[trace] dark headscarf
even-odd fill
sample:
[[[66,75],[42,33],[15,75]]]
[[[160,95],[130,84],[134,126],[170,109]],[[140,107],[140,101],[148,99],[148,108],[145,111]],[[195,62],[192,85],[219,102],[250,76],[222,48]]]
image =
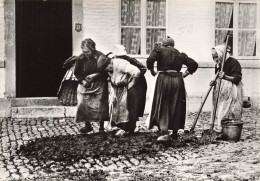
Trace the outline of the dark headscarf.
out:
[[[167,38],[162,41],[162,46],[167,47],[167,46],[171,46],[174,47],[175,43],[173,39],[168,36],[167,37]]]
[[[96,50],[96,44],[92,39],[88,38],[88,39],[83,40],[81,44],[81,48],[87,47],[88,48],[92,50]]]

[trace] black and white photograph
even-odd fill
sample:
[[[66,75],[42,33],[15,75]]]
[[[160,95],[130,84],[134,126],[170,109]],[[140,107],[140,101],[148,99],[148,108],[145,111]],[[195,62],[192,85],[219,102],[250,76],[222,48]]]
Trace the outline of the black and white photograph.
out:
[[[260,0],[0,0],[0,181],[147,181],[260,181],[260,175]]]

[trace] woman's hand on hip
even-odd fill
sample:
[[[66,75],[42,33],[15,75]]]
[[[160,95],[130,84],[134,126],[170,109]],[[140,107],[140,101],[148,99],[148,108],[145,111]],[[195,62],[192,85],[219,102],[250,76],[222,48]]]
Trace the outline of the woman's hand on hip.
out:
[[[154,76],[158,73],[153,69],[151,69],[150,71],[153,76]]]
[[[187,77],[190,73],[187,69],[183,74],[182,73],[183,78]]]

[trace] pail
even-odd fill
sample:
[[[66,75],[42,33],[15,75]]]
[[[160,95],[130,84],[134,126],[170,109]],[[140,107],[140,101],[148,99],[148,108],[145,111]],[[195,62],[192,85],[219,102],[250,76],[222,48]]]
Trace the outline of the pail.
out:
[[[222,131],[224,140],[234,141],[236,142],[240,140],[242,130],[243,126],[243,122],[239,121],[229,120],[225,120],[224,122],[223,120],[222,127]]]

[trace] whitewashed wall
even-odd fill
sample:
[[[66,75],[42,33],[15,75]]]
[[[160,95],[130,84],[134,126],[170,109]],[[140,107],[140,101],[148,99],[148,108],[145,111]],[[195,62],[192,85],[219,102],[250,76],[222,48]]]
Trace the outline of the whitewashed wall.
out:
[[[214,35],[214,1],[208,0],[198,0],[194,1],[188,0],[170,0],[168,4],[168,20],[167,34],[172,37],[173,37],[176,42],[176,48],[180,51],[186,52],[189,56],[200,62],[211,62],[211,48],[215,42],[213,41]]]
[[[209,82],[214,76],[213,64],[210,50],[214,43],[214,1],[210,0],[167,0],[167,34],[175,39],[176,48],[185,53],[199,63],[199,68],[195,74],[186,78],[185,82],[190,102],[189,108],[195,110],[198,108],[198,103],[205,94],[209,86]],[[98,50],[107,53],[113,49],[113,45],[120,43],[120,0],[73,0],[74,6],[73,23],[82,23],[83,27],[83,32],[73,34],[73,50],[77,55],[80,51],[80,39],[91,38],[96,42]],[[259,106],[260,88],[260,59],[252,61],[239,60],[243,68],[243,72],[244,92],[245,96],[252,97]],[[0,0],[0,61],[4,61],[5,55],[6,39],[4,25],[4,0]],[[12,77],[6,77],[6,75],[11,76],[15,70],[10,70],[8,75],[6,72],[7,68],[0,68],[0,98],[4,97],[4,92],[10,92],[12,96],[13,86],[7,90],[4,80],[11,80],[9,83],[15,85]],[[150,90],[155,80],[148,71],[146,74],[148,85],[147,99],[149,100]],[[9,47],[8,61],[12,63],[14,58],[15,51],[9,51]],[[14,0],[7,0],[9,7],[10,11],[12,9]],[[209,110],[211,106],[209,101],[204,109]],[[146,58],[137,58],[145,64]],[[16,34],[11,33],[12,37]],[[259,45],[257,50],[259,54]],[[82,9],[83,13],[79,13]],[[193,102],[195,106],[192,108]],[[259,34],[258,39],[259,42]]]
[[[120,0],[94,0],[96,1],[88,0],[83,0],[83,12],[84,20],[83,22],[84,38],[91,38],[95,41],[97,45],[97,49],[103,51],[101,52],[107,53],[112,50],[113,46],[116,44],[120,43],[119,37],[120,33],[119,24],[120,26],[120,19],[119,15],[120,11]]]
[[[189,110],[197,110],[200,102],[207,91],[209,87],[209,83],[214,77],[213,61],[211,55],[211,49],[214,45],[214,5],[215,1],[209,0],[198,0],[194,1],[190,0],[168,0],[167,7],[167,35],[173,37],[175,41],[176,47],[179,51],[184,52],[199,63],[199,68],[194,75],[187,77],[185,81],[187,92],[189,99]],[[88,38],[91,37],[97,44],[97,49],[105,53],[106,53],[112,50],[114,44],[120,43],[120,0],[83,0],[83,19],[84,38]],[[260,64],[259,60],[251,61],[249,64],[247,60],[239,60],[243,68],[243,72],[244,92],[245,96],[251,97],[255,100],[259,100],[260,94],[259,82],[260,72]],[[148,71],[146,75],[148,86],[147,100],[149,100],[150,90],[155,81]],[[209,111],[211,108],[211,95],[210,95],[204,109]],[[145,63],[147,58],[138,58],[141,62]]]
[[[4,1],[2,0],[0,0],[0,60],[3,64],[3,62],[5,58],[5,39],[4,20]],[[2,98],[4,97],[5,87],[5,74],[4,67],[1,67],[0,65],[0,98]]]

